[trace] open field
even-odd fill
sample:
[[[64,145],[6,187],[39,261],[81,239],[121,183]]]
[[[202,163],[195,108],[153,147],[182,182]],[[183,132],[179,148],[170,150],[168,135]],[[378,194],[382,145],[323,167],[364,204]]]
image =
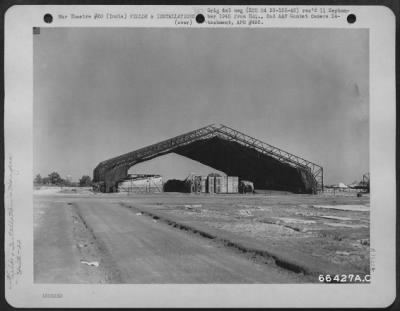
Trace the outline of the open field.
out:
[[[318,273],[369,274],[369,195],[358,197],[354,193],[303,195],[267,191],[252,195],[222,195],[163,193],[150,195],[94,194],[88,189],[37,189],[34,196],[35,254],[35,282],[44,283],[281,283],[318,282]]]

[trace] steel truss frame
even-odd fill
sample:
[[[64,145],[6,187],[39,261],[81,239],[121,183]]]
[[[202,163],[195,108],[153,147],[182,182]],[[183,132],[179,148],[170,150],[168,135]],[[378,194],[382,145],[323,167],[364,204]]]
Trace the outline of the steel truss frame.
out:
[[[368,193],[369,191],[370,193],[370,173],[368,172],[364,174],[362,180],[363,185],[366,185]]]
[[[96,181],[103,180],[102,175],[107,171],[120,166],[129,164],[131,166],[138,162],[144,161],[148,159],[153,158],[159,154],[164,154],[178,147],[186,145],[195,141],[207,139],[217,136],[224,139],[236,142],[242,145],[256,150],[279,161],[287,164],[293,167],[309,170],[317,181],[317,190],[323,190],[323,170],[322,166],[290,153],[245,134],[222,124],[212,124],[202,128],[186,133],[143,148],[122,155],[102,162],[96,167],[94,177]]]

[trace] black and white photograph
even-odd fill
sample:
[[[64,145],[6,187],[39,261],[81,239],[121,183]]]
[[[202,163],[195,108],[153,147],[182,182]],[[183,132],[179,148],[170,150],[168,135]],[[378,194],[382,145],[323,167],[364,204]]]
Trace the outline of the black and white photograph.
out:
[[[348,27],[357,20],[346,13],[343,27],[298,27],[289,24],[278,27],[256,26],[231,27],[227,25],[203,27],[214,15],[232,20],[253,11],[243,7],[196,9],[184,17],[170,13],[146,16],[138,10],[135,18],[175,18],[175,25],[168,27],[91,26],[82,27],[72,22],[96,18],[95,10],[92,15],[56,14],[44,16],[45,25],[37,24],[31,28],[32,73],[31,142],[32,168],[25,181],[32,189],[31,221],[32,275],[33,285],[253,285],[257,284],[339,286],[350,283],[360,288],[371,286],[376,265],[376,240],[372,237],[373,209],[385,209],[373,203],[383,184],[374,191],[374,178],[381,178],[372,165],[373,134],[371,124],[376,81],[371,60],[371,30],[367,27]],[[15,158],[6,154],[5,161],[11,176],[17,176]],[[257,9],[264,14],[262,18],[284,18],[280,11]],[[45,290],[42,298],[64,298],[61,290]],[[311,10],[290,18],[322,18]],[[105,13],[97,18],[122,19],[124,14]],[[72,18],[71,25],[57,27],[57,20]],[[18,253],[24,250],[18,239],[11,250]]]
[[[369,115],[368,30],[314,29],[114,29],[47,28],[34,35],[34,210],[34,244],[35,282],[58,283],[276,283],[319,282],[318,275],[353,273],[368,283],[369,266]]]

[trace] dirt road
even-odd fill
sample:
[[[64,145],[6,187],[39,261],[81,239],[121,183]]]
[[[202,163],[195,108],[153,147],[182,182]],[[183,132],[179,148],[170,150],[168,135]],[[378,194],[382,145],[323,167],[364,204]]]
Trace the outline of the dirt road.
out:
[[[231,250],[199,236],[172,227],[122,206],[117,201],[92,198],[76,198],[58,195],[58,196],[35,197],[35,229],[34,240],[35,282],[42,283],[292,283],[301,281],[298,275],[280,269],[273,265],[259,264]]]

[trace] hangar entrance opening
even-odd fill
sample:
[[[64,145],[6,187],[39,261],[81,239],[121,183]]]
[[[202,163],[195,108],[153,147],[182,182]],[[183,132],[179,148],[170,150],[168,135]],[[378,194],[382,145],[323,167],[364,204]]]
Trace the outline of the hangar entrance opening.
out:
[[[221,176],[226,176],[225,173],[216,169],[175,153],[170,153],[147,161],[139,163],[129,168],[128,175],[137,174],[145,174],[160,175],[164,183],[171,179],[183,180],[191,174],[202,175],[206,176],[213,173],[219,174]]]
[[[323,188],[323,168],[317,164],[259,140],[221,124],[213,124],[134,151],[103,161],[95,168],[93,179],[95,185],[101,192],[113,192],[118,191],[118,183],[128,177],[128,170],[132,167],[164,155],[174,153],[193,160],[223,172],[230,176],[236,176],[241,180],[247,180],[253,182],[256,189],[284,190],[296,193],[315,193]]]

